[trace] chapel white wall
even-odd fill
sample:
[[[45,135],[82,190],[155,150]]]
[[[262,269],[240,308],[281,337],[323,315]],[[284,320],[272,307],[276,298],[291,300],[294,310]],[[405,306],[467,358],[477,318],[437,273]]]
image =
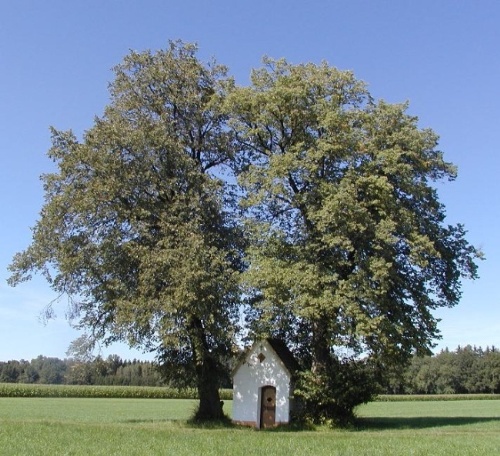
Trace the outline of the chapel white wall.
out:
[[[270,385],[276,387],[276,423],[289,423],[290,407],[290,375],[277,355],[267,342],[262,342],[254,345],[243,363],[236,372],[233,381],[233,421],[259,424],[260,398],[260,391],[263,386]],[[258,357],[261,352],[266,357],[261,363]]]

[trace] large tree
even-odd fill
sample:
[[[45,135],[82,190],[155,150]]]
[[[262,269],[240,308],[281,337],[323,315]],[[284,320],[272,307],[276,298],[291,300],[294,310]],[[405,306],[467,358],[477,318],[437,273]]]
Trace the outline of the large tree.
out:
[[[367,399],[372,391],[370,374],[407,362],[413,353],[426,353],[439,333],[433,310],[458,304],[462,277],[476,278],[476,260],[481,254],[467,242],[463,226],[445,224],[445,209],[439,199],[433,182],[456,177],[455,167],[443,160],[434,131],[418,128],[418,119],[407,114],[407,106],[373,101],[365,85],[351,74],[325,65],[292,65],[283,60],[266,59],[264,68],[253,72],[250,87],[236,88],[221,65],[202,65],[196,57],[196,47],[177,42],[161,52],[131,53],[116,69],[116,78],[111,86],[111,103],[79,142],[72,133],[53,130],[53,146],[48,155],[56,162],[57,172],[44,176],[46,201],[33,232],[33,243],[13,260],[11,284],[28,279],[33,271],[43,273],[56,291],[72,297],[72,311],[82,327],[90,329],[90,339],[127,340],[130,344],[157,350],[162,361],[192,370],[200,391],[200,418],[222,417],[217,389],[221,360],[227,355],[233,336],[239,303],[238,275],[242,269],[241,246],[248,243],[245,280],[256,334],[281,336],[294,346],[307,368],[298,391],[318,419],[351,414],[353,405]],[[243,204],[248,210],[246,237],[242,236],[233,217],[236,213],[222,173],[226,165],[237,172]]]
[[[226,184],[218,177],[232,155],[232,140],[220,107],[227,79],[225,68],[215,63],[204,65],[196,58],[196,46],[173,41],[165,51],[131,53],[115,69],[116,76],[111,86],[111,100],[102,117],[96,119],[80,141],[70,132],[53,130],[50,154],[58,170],[44,176],[45,203],[33,231],[33,241],[25,251],[17,254],[11,266],[11,285],[29,279],[32,272],[42,272],[56,292],[70,296],[72,314],[81,327],[89,330],[92,339],[124,340],[134,346],[157,351],[163,362],[182,364],[193,373],[200,395],[199,418],[222,418],[222,410],[218,391],[221,360],[227,355],[232,343],[239,300],[237,279],[240,263],[239,235],[231,218],[230,200]]]
[[[456,305],[460,297],[460,282],[463,277],[475,278],[478,251],[466,241],[462,225],[449,226],[445,222],[445,210],[432,183],[441,179],[455,179],[454,165],[446,162],[437,147],[438,136],[429,129],[419,129],[416,117],[408,115],[406,105],[373,101],[365,85],[348,72],[340,71],[325,64],[292,65],[284,60],[266,59],[264,67],[253,72],[250,87],[234,89],[227,104],[240,147],[237,166],[240,182],[246,192],[245,202],[252,234],[246,278],[261,331],[278,333],[292,339],[311,367],[302,396],[326,419],[337,413],[349,415],[354,404],[369,397],[361,390],[369,385],[361,367],[369,361],[382,372],[387,366],[406,362],[414,352],[427,352],[438,335],[437,321],[432,312],[439,307]],[[339,406],[341,392],[352,396]],[[345,391],[346,383],[353,382],[351,393]],[[351,359],[348,367],[344,361],[347,353]]]

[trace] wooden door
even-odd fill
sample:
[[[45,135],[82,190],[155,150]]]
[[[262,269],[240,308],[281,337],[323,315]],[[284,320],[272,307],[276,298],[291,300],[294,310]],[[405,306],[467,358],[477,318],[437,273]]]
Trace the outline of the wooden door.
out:
[[[266,428],[274,426],[276,421],[276,388],[272,386],[266,386],[262,388],[261,397],[260,427]]]

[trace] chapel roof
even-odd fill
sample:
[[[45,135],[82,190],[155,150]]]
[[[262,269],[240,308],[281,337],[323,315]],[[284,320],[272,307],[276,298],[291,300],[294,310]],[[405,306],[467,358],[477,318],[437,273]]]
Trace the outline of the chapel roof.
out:
[[[276,354],[290,374],[293,374],[299,370],[300,370],[300,366],[293,354],[283,340],[275,338],[267,338],[262,340],[267,342]],[[245,360],[249,353],[256,345],[263,341],[256,341],[252,346],[246,350],[240,355],[239,360],[233,370],[233,375]]]
[[[299,364],[293,354],[283,340],[279,339],[272,338],[268,338],[267,341],[279,357],[289,372],[292,374],[300,369]]]

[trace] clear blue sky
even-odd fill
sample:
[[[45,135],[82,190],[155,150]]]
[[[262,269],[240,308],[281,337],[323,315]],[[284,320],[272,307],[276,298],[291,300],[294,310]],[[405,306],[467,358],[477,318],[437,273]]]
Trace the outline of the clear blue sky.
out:
[[[91,125],[95,115],[100,115],[108,100],[107,87],[112,78],[111,69],[131,50],[157,49],[165,47],[169,38],[198,43],[202,60],[214,56],[227,66],[240,84],[247,84],[251,67],[259,66],[262,56],[285,57],[293,63],[326,61],[339,68],[353,70],[358,78],[367,82],[373,95],[391,102],[410,101],[410,112],[419,116],[421,127],[432,127],[441,137],[440,146],[448,160],[459,166],[459,179],[440,188],[441,200],[446,204],[449,222],[463,222],[469,231],[469,240],[484,250],[487,258],[480,266],[480,279],[474,283],[464,282],[462,302],[456,308],[440,311],[442,336],[439,348],[468,344],[500,346],[500,317],[499,296],[500,274],[500,172],[500,2],[496,0],[377,0],[251,0],[173,1],[165,0],[19,0],[0,3],[0,361],[34,358],[40,354],[63,358],[71,340],[78,336],[65,319],[65,302],[55,305],[58,318],[44,326],[38,319],[41,310],[56,297],[40,277],[13,289],[6,285],[7,267],[15,253],[29,246],[31,231],[44,200],[39,175],[53,168],[47,157],[50,124],[59,129],[73,129],[78,136]],[[127,359],[141,356],[121,345],[103,350],[103,354],[116,353]]]

